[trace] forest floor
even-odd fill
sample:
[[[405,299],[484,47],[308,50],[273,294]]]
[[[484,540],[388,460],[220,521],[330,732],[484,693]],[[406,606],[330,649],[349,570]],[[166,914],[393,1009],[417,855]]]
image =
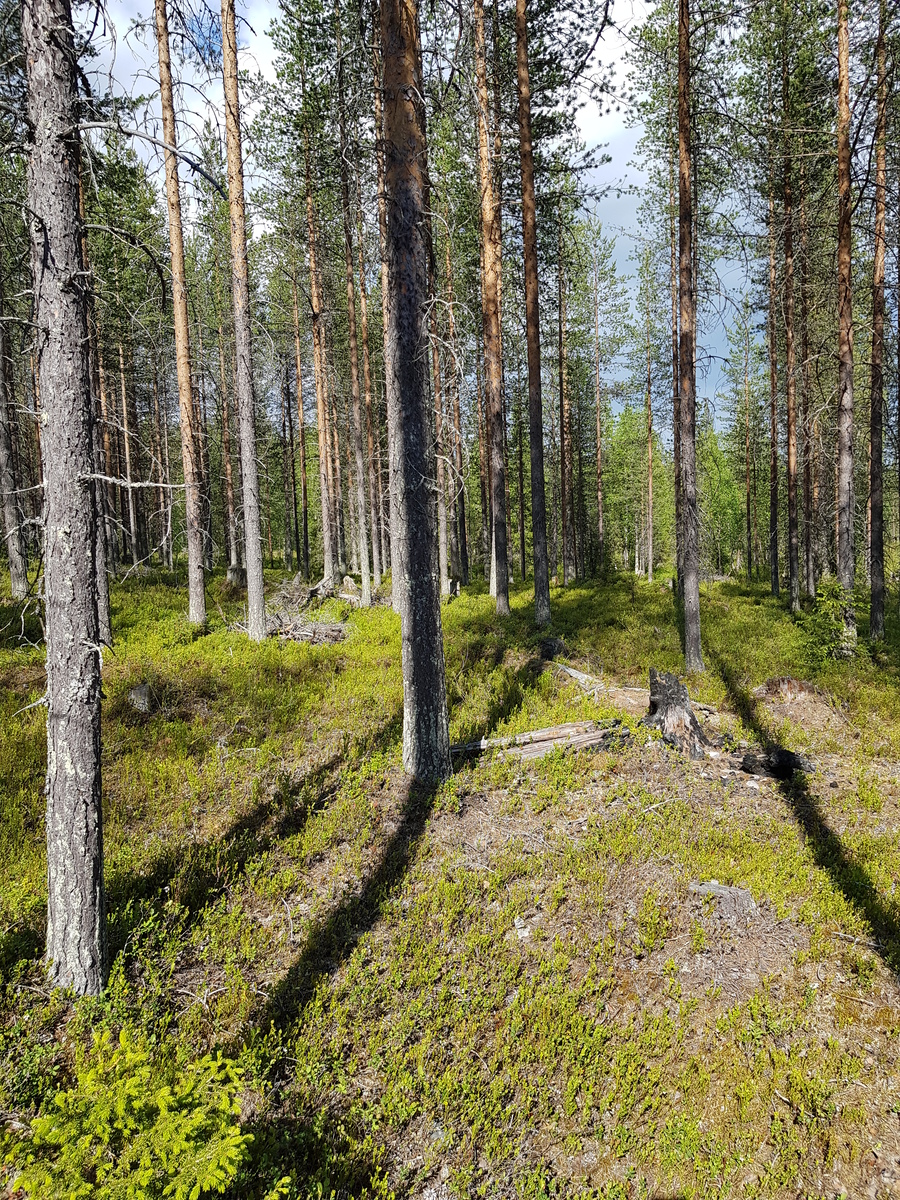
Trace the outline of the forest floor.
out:
[[[706,673],[689,684],[718,755],[691,762],[639,726],[649,668],[680,669],[679,643],[669,582],[615,581],[553,590],[554,633],[566,646],[555,662],[543,658],[526,588],[514,589],[512,618],[501,622],[477,588],[443,609],[452,741],[516,733],[576,720],[621,717],[625,733],[613,747],[523,761],[498,752],[460,761],[450,782],[428,794],[409,791],[399,766],[402,711],[398,618],[385,606],[363,613],[333,601],[313,617],[346,624],[344,641],[315,645],[275,637],[256,647],[232,628],[240,601],[216,578],[209,631],[198,637],[183,620],[184,594],[169,576],[122,583],[113,590],[115,647],[104,659],[104,790],[112,975],[106,996],[73,1004],[47,988],[40,966],[45,900],[41,791],[45,765],[43,709],[25,709],[43,692],[42,650],[19,639],[40,632],[9,608],[0,656],[0,972],[0,1105],[8,1139],[71,1080],[97,1029],[129,1030],[157,1053],[192,1057],[217,1047],[243,1066],[242,1124],[255,1135],[233,1196],[261,1197],[285,1176],[284,1195],[402,1197],[877,1197],[900,1196],[900,628],[849,663],[823,662],[814,627],[795,620],[759,586],[704,584],[701,595]],[[808,755],[817,770],[786,781],[741,769],[741,755],[774,743]],[[557,667],[562,660],[611,687],[587,693]],[[730,902],[691,889],[710,880],[747,890]],[[135,711],[129,690],[149,684],[150,713]],[[810,689],[765,683],[783,676],[812,682]]]

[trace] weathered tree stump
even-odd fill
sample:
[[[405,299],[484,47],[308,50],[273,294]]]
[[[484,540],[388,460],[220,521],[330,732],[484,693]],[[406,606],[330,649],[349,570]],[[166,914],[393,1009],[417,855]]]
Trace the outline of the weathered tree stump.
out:
[[[691,707],[686,686],[673,674],[650,668],[650,701],[649,712],[642,722],[646,726],[659,729],[665,743],[680,750],[692,758],[702,758],[707,740]]]

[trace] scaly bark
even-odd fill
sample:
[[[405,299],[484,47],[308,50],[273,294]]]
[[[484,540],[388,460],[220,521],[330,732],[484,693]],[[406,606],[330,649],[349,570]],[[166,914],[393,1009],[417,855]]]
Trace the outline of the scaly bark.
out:
[[[96,521],[93,423],[87,315],[86,279],[81,252],[78,188],[80,148],[75,39],[68,0],[31,0],[22,7],[22,34],[28,86],[27,121],[29,148],[26,180],[34,293],[33,326],[41,400],[45,421],[42,452],[45,489],[45,541],[44,564],[47,729],[47,959],[51,981],[80,995],[99,993],[104,985],[107,965],[101,793],[101,672],[95,567]]]
[[[393,567],[397,575],[401,623],[401,650],[404,691],[403,761],[406,772],[417,780],[431,785],[449,776],[451,769],[437,562],[434,451],[429,426],[425,360],[426,338],[424,307],[427,288],[423,89],[417,35],[416,0],[381,0],[381,38],[384,68],[385,189],[388,202],[387,254],[388,264],[388,315],[385,348],[391,490],[396,528]]]

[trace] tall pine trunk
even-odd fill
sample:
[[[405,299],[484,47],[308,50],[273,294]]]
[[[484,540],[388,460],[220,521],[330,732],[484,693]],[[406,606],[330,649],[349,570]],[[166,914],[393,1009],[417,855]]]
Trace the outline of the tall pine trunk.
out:
[[[298,438],[300,450],[300,458],[302,547],[300,563],[303,580],[309,581],[310,577],[308,506],[308,482],[306,456],[305,415],[304,408],[298,294],[296,276],[292,280],[292,308],[298,424]]]
[[[189,622],[200,625],[206,623],[206,605],[204,584],[202,478],[198,432],[195,423],[192,388],[187,294],[177,153],[167,149],[165,156],[166,195],[168,210],[174,327],[185,496],[188,573]],[[155,22],[160,74],[160,91],[164,138],[169,146],[176,147],[176,133],[166,0],[155,0]]]
[[[384,68],[384,121],[385,189],[388,202],[387,238],[388,292],[385,356],[392,505],[395,530],[393,567],[400,601],[402,670],[404,689],[403,761],[405,770],[416,780],[430,785],[448,777],[451,769],[437,562],[434,451],[429,420],[425,358],[427,334],[424,309],[428,286],[425,197],[426,183],[423,91],[417,32],[416,0],[381,0],[381,39]]]
[[[41,401],[45,422],[42,451],[45,488],[45,536],[44,563],[47,731],[47,958],[51,981],[80,995],[100,993],[105,981],[107,964],[101,793],[101,672],[95,565],[96,521],[93,424],[86,291],[72,282],[83,278],[78,195],[79,161],[77,62],[71,12],[67,0],[34,0],[22,8],[22,34],[28,86],[27,121],[31,141],[26,181],[34,291],[33,327]]]
[[[323,323],[323,308],[319,280],[316,217],[313,193],[312,154],[308,127],[304,126],[303,135],[310,284],[310,297],[313,327],[313,358],[316,402],[320,495],[323,548],[323,580],[327,583],[334,582],[337,572],[337,556],[335,510],[330,459],[325,342]]]
[[[236,400],[242,473],[242,502],[248,607],[247,632],[252,641],[263,641],[266,636],[266,625],[254,400],[250,300],[246,236],[243,169],[234,0],[222,0],[221,11],[223,75],[232,267],[233,317],[237,366],[236,377]]]
[[[573,471],[573,454],[572,421],[568,383],[566,282],[562,230],[562,210],[559,215],[560,224],[558,252],[558,323],[559,340],[558,351],[560,430],[560,492],[561,496],[563,581],[564,585],[574,580],[576,573]]]
[[[783,47],[782,65],[782,100],[784,128],[783,175],[785,275],[784,286],[784,309],[786,357],[788,512],[788,559],[790,600],[791,610],[796,613],[800,610],[797,425],[794,278],[792,160],[791,150],[790,99],[787,47]]]
[[[805,165],[801,140],[800,189],[800,233],[801,239],[800,272],[801,374],[803,388],[802,403],[803,445],[804,564],[805,589],[808,596],[814,599],[816,592],[815,542],[818,516],[815,510],[813,492],[814,451],[812,435],[811,404],[811,371],[809,333],[810,322],[809,307],[809,249]]]
[[[551,619],[547,544],[541,373],[540,327],[535,184],[531,113],[531,100],[527,32],[526,0],[516,0],[516,43],[518,116],[519,126],[525,296],[526,345],[528,369],[529,452],[530,456],[532,545],[534,563],[535,623],[539,626],[548,624]]]
[[[852,300],[852,217],[849,73],[849,0],[838,0],[838,98],[837,121],[838,195],[838,318],[839,362],[837,440],[837,577],[845,592],[845,643],[848,650],[856,643],[856,628],[851,599],[855,576],[853,471],[854,367]]]
[[[770,391],[770,494],[769,517],[769,560],[771,593],[777,597],[780,593],[779,550],[778,545],[778,421],[776,314],[777,310],[777,287],[775,241],[774,148],[770,146],[770,164],[768,198],[768,244],[769,252],[768,275],[768,336]]]
[[[355,463],[355,500],[361,581],[361,606],[371,607],[371,579],[369,565],[369,545],[366,521],[366,475],[360,388],[359,353],[356,318],[355,287],[352,236],[352,218],[350,202],[347,160],[348,152],[345,119],[345,99],[343,82],[344,60],[342,52],[339,8],[335,12],[338,57],[338,104],[340,180],[344,249],[352,407],[352,438]]]
[[[357,171],[356,180],[356,207],[358,250],[360,311],[360,331],[362,347],[363,387],[365,410],[365,433],[367,452],[366,468],[371,536],[373,586],[376,591],[380,591],[382,571],[380,516],[378,496],[377,461],[375,450],[377,437],[376,416],[374,409],[368,321],[368,300],[366,278],[366,265],[360,177]]]
[[[883,391],[886,230],[886,128],[887,84],[885,42],[886,0],[880,0],[878,37],[876,50],[877,66],[877,103],[875,137],[876,172],[875,177],[875,236],[872,293],[873,320],[871,353],[870,428],[871,579],[870,640],[884,639],[884,525],[883,502]]]
[[[699,521],[696,484],[695,374],[696,320],[692,251],[693,216],[691,162],[690,55],[690,17],[689,0],[679,0],[678,111],[679,157],[679,265],[680,343],[679,351],[683,538],[683,589],[685,666],[688,674],[704,670],[701,646],[699,595]]]
[[[496,203],[494,175],[489,146],[489,102],[486,71],[484,11],[483,0],[474,0],[474,47],[476,74],[477,132],[481,201],[481,228],[483,248],[482,309],[485,369],[485,403],[488,447],[490,459],[491,551],[497,614],[506,615],[510,612],[507,531],[505,453],[502,404],[502,388],[500,288],[501,254],[498,207]]]

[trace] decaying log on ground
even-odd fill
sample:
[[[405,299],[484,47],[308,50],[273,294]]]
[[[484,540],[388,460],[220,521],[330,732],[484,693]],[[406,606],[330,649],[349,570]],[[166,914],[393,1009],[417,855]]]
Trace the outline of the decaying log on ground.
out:
[[[650,668],[650,711],[643,721],[644,725],[661,730],[663,741],[693,758],[703,757],[707,739],[692,709],[686,686],[673,674]]]
[[[617,719],[602,722],[592,721],[574,722],[507,737],[487,739],[451,746],[451,754],[474,756],[492,748],[522,759],[540,758],[555,748],[574,749],[600,749],[619,739],[630,736],[630,731]]]

